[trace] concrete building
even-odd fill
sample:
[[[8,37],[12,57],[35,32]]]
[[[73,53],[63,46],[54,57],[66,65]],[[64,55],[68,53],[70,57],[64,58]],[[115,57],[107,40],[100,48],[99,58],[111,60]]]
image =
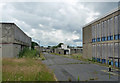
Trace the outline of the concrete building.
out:
[[[79,54],[83,52],[83,48],[81,47],[71,47],[70,50],[70,54]]]
[[[2,57],[17,57],[18,56],[20,51],[24,49],[25,47],[29,47],[30,49],[31,45],[31,38],[26,35],[16,24],[12,23],[0,23],[0,32],[1,30],[0,39],[0,46],[1,44],[0,50],[2,50]]]
[[[53,54],[54,53],[66,55],[66,54],[70,54],[70,48],[68,48],[66,44],[62,44],[61,47],[59,47],[52,49]]]
[[[83,54],[84,58],[87,58],[94,59],[99,62],[106,63],[108,63],[110,59],[112,63],[112,65],[114,65],[118,67],[119,63],[120,42],[120,14],[119,10],[118,8],[114,10],[99,18],[84,26],[83,29]]]
[[[34,46],[34,47],[38,52],[42,53],[44,51],[44,47],[40,46]]]

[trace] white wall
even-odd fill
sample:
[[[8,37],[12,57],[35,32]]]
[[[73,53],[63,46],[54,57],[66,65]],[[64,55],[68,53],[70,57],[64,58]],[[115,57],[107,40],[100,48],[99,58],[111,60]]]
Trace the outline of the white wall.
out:
[[[64,44],[62,45],[61,46],[62,49],[67,49],[67,45]]]

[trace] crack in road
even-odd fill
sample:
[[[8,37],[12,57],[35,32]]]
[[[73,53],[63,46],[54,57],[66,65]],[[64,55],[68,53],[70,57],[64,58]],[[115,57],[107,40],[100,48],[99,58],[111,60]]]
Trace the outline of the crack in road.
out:
[[[66,77],[68,77],[68,81],[70,78],[72,80],[76,80],[71,74],[64,69],[61,69],[61,70]]]

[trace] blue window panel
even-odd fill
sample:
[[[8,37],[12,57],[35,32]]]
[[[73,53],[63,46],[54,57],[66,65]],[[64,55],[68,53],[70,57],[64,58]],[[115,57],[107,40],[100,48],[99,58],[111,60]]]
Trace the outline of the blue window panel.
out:
[[[96,39],[93,40],[96,42]]]
[[[104,63],[104,59],[102,59],[102,63]]]
[[[100,43],[100,39],[99,37],[99,41]]]
[[[104,37],[104,40],[107,41],[107,37]]]
[[[108,40],[110,40],[110,36],[108,36]]]
[[[110,40],[113,40],[113,36],[110,36]]]
[[[119,63],[119,69],[120,67],[120,61]]]
[[[114,36],[116,41],[117,39],[118,41],[119,36],[120,35],[116,35]]]
[[[106,63],[106,59],[104,59],[104,63]]]
[[[97,62],[99,62],[99,58],[97,58]]]
[[[100,38],[97,38],[97,41],[100,42]]]
[[[111,61],[111,65],[113,66],[113,61]]]
[[[99,63],[101,61],[99,58]]]
[[[102,41],[104,41],[104,37],[102,37]]]
[[[109,65],[109,60],[107,62]]]
[[[119,35],[119,41],[120,39],[120,33]]]
[[[115,66],[118,67],[118,62],[115,62]]]
[[[106,60],[104,59],[102,59],[102,63],[106,63]]]

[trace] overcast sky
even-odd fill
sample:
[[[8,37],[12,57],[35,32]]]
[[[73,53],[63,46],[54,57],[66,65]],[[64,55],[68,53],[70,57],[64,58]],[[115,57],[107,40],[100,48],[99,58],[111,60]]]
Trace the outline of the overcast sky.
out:
[[[0,16],[0,22],[13,22],[17,25],[29,36],[35,41],[40,41],[40,44],[44,46],[52,45],[56,45],[61,42],[72,46],[82,46],[82,26],[83,26],[88,23],[101,16],[115,8],[117,8],[118,4],[117,2],[76,2],[63,2],[59,3],[55,2],[12,2],[10,3],[0,3],[0,13],[2,13],[2,19]]]

